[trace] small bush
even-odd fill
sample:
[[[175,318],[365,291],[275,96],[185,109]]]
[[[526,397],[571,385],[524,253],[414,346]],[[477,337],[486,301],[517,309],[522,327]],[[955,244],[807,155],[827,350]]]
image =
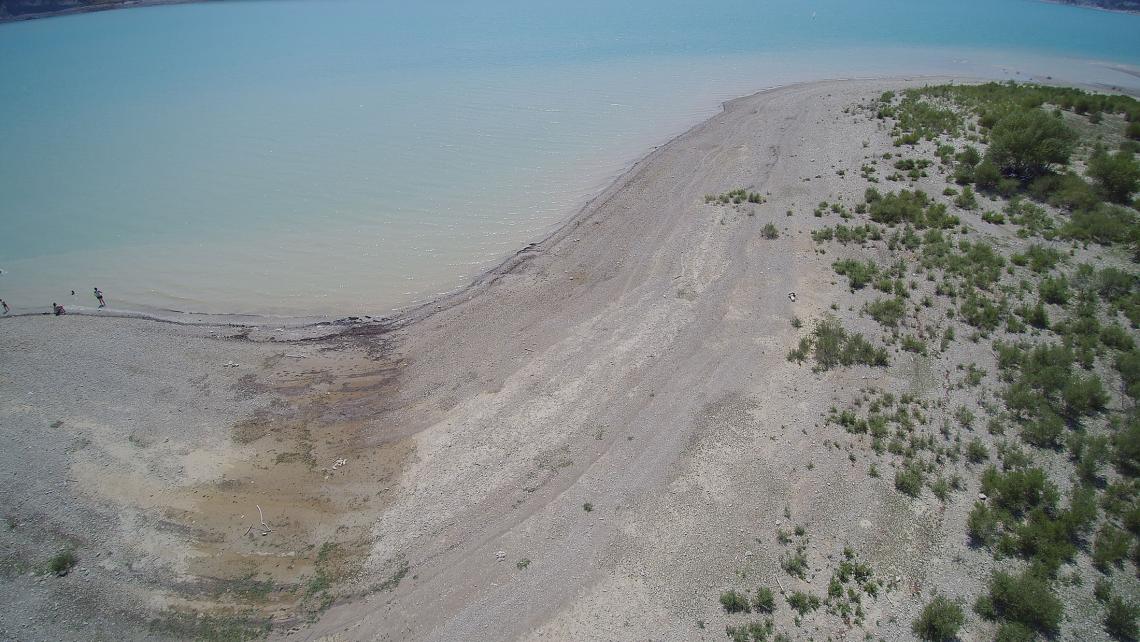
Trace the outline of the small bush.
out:
[[[897,490],[911,497],[917,497],[921,492],[923,485],[924,475],[920,465],[913,463],[896,471],[894,483]]]
[[[1137,639],[1138,633],[1137,618],[1140,612],[1135,605],[1124,602],[1120,597],[1114,597],[1108,602],[1104,624],[1106,631],[1115,638],[1122,641],[1131,642]]]
[[[1107,603],[1112,596],[1112,592],[1111,583],[1105,578],[1098,578],[1094,586],[1094,597],[1098,602]]]
[[[1055,165],[1067,165],[1077,139],[1076,134],[1059,119],[1039,109],[1014,110],[996,122],[991,131],[988,157],[1005,172],[1025,181],[1047,173]]]
[[[1060,305],[1064,305],[1068,302],[1069,296],[1069,285],[1067,279],[1063,276],[1055,278],[1047,277],[1040,282],[1039,291],[1042,300],[1046,303]]]
[[[1061,230],[1062,236],[1070,239],[1095,242],[1101,245],[1110,245],[1130,240],[1136,229],[1136,215],[1119,206],[1100,204],[1073,212],[1068,222]]]
[[[1018,622],[1005,622],[999,628],[995,637],[995,642],[1035,642],[1037,637],[1033,630]]]
[[[1128,203],[1132,194],[1140,188],[1140,165],[1134,159],[1132,153],[1118,152],[1111,154],[1101,150],[1090,159],[1088,167],[1088,176],[1093,179],[1102,195],[1108,200],[1118,203]]]
[[[968,443],[966,453],[968,461],[975,464],[985,462],[989,457],[989,453],[987,447],[979,438],[975,438]]]
[[[1129,534],[1109,524],[1105,524],[1099,531],[1095,540],[1093,548],[1093,564],[1099,570],[1108,573],[1113,565],[1120,567],[1128,554],[1131,538]]]
[[[808,569],[808,561],[802,550],[791,556],[782,558],[780,564],[784,571],[790,575],[802,579],[806,578],[806,573]]]
[[[878,269],[875,263],[869,260],[865,262],[848,259],[834,262],[833,267],[835,272],[848,278],[849,286],[852,291],[862,289],[878,275]]]
[[[994,466],[990,466],[982,475],[982,491],[992,499],[995,507],[1016,516],[1022,515],[1036,508],[1042,508],[1049,511],[1053,510],[1059,500],[1059,494],[1057,488],[1049,479],[1045,471],[1039,468],[1020,468],[999,472]]]
[[[1017,576],[997,571],[990,581],[990,600],[997,615],[1006,619],[1021,623],[1027,627],[1046,634],[1054,633],[1058,630],[1064,609],[1062,604],[1053,593],[1048,580],[1036,575],[1028,570]]]
[[[927,349],[925,343],[912,335],[907,334],[901,340],[901,346],[903,350],[923,355],[927,355]]]
[[[766,641],[771,633],[774,626],[772,620],[769,619],[765,622],[753,621],[746,624],[738,625],[727,625],[725,630],[727,635],[732,642],[762,642]]]
[[[967,530],[972,544],[976,546],[990,546],[995,543],[1000,532],[1000,525],[997,515],[982,502],[976,502],[968,517],[967,524]]]
[[[720,602],[725,611],[729,613],[750,612],[751,608],[748,597],[744,593],[733,590],[724,591],[720,596]]]
[[[936,596],[923,610],[919,616],[912,624],[912,631],[921,639],[930,642],[947,642],[956,639],[958,633],[965,620],[963,611],[959,603],[941,596]]]
[[[763,226],[761,233],[764,238],[771,240],[779,238],[779,233],[776,227],[772,223],[768,223]]]
[[[801,339],[798,347],[790,352],[788,356],[789,361],[802,362],[810,353],[816,360],[816,370],[825,371],[835,367],[856,365],[885,366],[889,364],[889,358],[884,348],[874,346],[860,334],[846,332],[835,317],[827,316],[820,321],[808,336]]]
[[[772,613],[775,607],[775,603],[773,591],[769,588],[765,587],[759,587],[754,596],[752,606],[755,611],[765,613]]]
[[[76,564],[78,560],[73,551],[69,550],[62,550],[50,559],[48,565],[48,569],[53,573],[60,576],[66,575]]]
[[[978,208],[978,203],[972,188],[967,184],[954,200],[955,205],[963,209],[970,210],[974,210]]]
[[[798,591],[796,591],[786,597],[786,601],[792,609],[796,611],[802,616],[819,608],[820,604],[820,600],[817,596]]]
[[[890,328],[896,327],[905,314],[905,301],[898,297],[890,299],[878,298],[874,301],[865,304],[864,311],[875,320],[884,326]]]

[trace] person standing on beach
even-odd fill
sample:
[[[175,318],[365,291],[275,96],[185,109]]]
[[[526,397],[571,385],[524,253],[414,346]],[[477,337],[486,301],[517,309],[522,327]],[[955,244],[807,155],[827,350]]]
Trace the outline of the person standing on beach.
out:
[[[0,305],[2,305],[3,310],[3,314],[6,315],[9,313],[10,309],[8,304],[4,300],[0,299]]]
[[[52,307],[54,315],[59,316],[67,313],[63,306],[53,302]]]
[[[103,294],[99,288],[95,286],[94,291],[94,295],[97,299],[99,303],[98,307],[101,308],[105,307],[105,303],[104,299]]]

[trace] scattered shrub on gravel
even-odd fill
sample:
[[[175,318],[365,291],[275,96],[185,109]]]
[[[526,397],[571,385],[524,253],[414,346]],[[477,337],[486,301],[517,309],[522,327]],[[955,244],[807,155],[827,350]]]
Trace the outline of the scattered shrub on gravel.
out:
[[[795,591],[786,597],[786,601],[792,609],[796,611],[802,616],[819,608],[821,602],[817,596],[799,591]]]
[[[905,315],[905,300],[899,297],[895,297],[890,299],[882,298],[878,298],[864,305],[864,311],[875,320],[885,327],[892,328],[897,327],[899,322]]]
[[[969,462],[977,464],[988,460],[989,456],[988,450],[984,443],[979,438],[975,438],[968,443],[967,448],[966,455]]]
[[[1134,604],[1127,603],[1118,596],[1110,599],[1107,606],[1104,624],[1106,630],[1112,637],[1125,642],[1132,642],[1136,640],[1140,631],[1138,631],[1137,619],[1140,611]]]
[[[842,326],[837,318],[829,315],[820,320],[810,334],[800,340],[798,347],[788,354],[788,361],[801,362],[811,355],[816,361],[815,371],[824,371],[840,366],[864,365],[873,366],[889,366],[889,356],[884,348],[874,346],[860,333],[848,333]]]
[[[1088,164],[1088,176],[1093,179],[1103,197],[1108,200],[1118,203],[1127,203],[1133,193],[1140,189],[1140,166],[1134,158],[1134,154],[1121,151],[1111,154],[1102,149],[1093,155]]]
[[[835,272],[848,278],[849,286],[852,291],[862,289],[878,275],[878,268],[874,262],[870,260],[864,262],[850,259],[833,262],[833,268]]]
[[[1102,572],[1108,573],[1112,566],[1123,567],[1123,561],[1127,557],[1132,537],[1128,533],[1109,524],[1105,524],[1098,532],[1093,547],[1093,562],[1095,567]]]
[[[775,610],[775,603],[773,591],[769,588],[760,586],[757,590],[753,598],[752,607],[756,612],[771,613]]]
[[[66,575],[76,564],[78,560],[73,551],[69,550],[62,550],[50,559],[48,565],[48,569],[53,573],[60,576]]]
[[[1018,622],[1005,622],[999,628],[995,637],[995,642],[1036,642],[1037,636],[1033,630]]]
[[[767,640],[773,629],[774,624],[770,618],[764,622],[754,621],[748,623],[735,626],[731,625],[726,625],[726,634],[732,642],[763,642]]]
[[[959,603],[942,596],[936,596],[931,602],[926,605],[920,615],[912,624],[912,630],[918,637],[929,642],[948,642],[955,639],[965,620],[963,611]]]
[[[750,612],[750,602],[746,594],[733,590],[729,590],[721,593],[720,598],[720,602],[725,611],[729,613]]]
[[[989,598],[995,615],[1004,619],[1019,623],[1039,632],[1047,634],[1054,633],[1058,630],[1063,612],[1063,605],[1054,594],[1047,580],[1027,570],[1016,576],[1003,572],[995,572],[989,586]]]
[[[897,470],[895,476],[895,488],[901,492],[911,497],[917,497],[921,492],[923,486],[924,476],[922,468],[920,464],[913,462]]]

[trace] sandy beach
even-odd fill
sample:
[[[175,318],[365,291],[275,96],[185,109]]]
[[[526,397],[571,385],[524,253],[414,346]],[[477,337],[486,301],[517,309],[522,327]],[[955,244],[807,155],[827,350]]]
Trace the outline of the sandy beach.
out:
[[[187,325],[123,318],[25,316],[0,320],[0,462],[3,511],[0,638],[25,640],[183,638],[179,610],[271,618],[273,637],[307,640],[724,640],[719,593],[738,579],[826,592],[828,560],[850,545],[891,587],[865,605],[868,631],[885,640],[910,639],[910,622],[934,589],[952,597],[978,594],[994,563],[987,552],[967,547],[963,527],[970,504],[895,494],[888,476],[869,480],[864,455],[839,456],[820,418],[862,387],[923,394],[951,375],[935,362],[894,348],[890,368],[855,367],[817,374],[784,358],[802,335],[793,318],[808,324],[830,312],[869,335],[878,327],[845,299],[847,287],[809,233],[836,221],[812,216],[820,201],[858,202],[867,186],[859,166],[893,148],[887,125],[854,108],[890,91],[949,79],[876,79],[796,84],[732,101],[715,117],[655,150],[550,237],[528,247],[460,293],[391,319],[323,326]],[[775,532],[795,522],[811,534],[806,579],[783,576]],[[863,630],[821,617],[797,630],[786,607],[774,615],[776,626],[816,639],[863,639]],[[31,573],[34,563],[66,545],[77,550],[77,568],[61,579]],[[763,204],[717,205],[704,197],[742,188],[764,195]],[[918,184],[937,195],[946,178],[932,175]],[[775,240],[760,234],[767,223],[780,230]]]

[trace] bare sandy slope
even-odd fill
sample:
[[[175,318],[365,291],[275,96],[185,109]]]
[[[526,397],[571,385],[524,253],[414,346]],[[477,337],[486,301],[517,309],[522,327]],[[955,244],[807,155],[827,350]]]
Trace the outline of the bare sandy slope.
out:
[[[800,334],[789,323],[795,315],[807,321],[822,314],[840,289],[832,285],[831,257],[816,256],[808,232],[821,223],[810,214],[816,203],[843,192],[851,204],[863,190],[857,167],[887,139],[876,121],[857,123],[842,110],[905,82],[824,82],[784,88],[729,103],[724,113],[655,152],[555,237],[520,256],[516,266],[466,295],[468,300],[418,322],[393,340],[407,364],[400,377],[398,409],[383,420],[415,436],[415,456],[396,497],[375,526],[374,564],[406,556],[416,577],[394,593],[334,608],[306,636],[336,639],[693,639],[698,619],[714,623],[709,638],[723,637],[716,600],[736,569],[749,567],[756,581],[771,581],[778,560],[773,533],[787,506],[797,523],[808,524],[818,550],[836,554],[847,541],[872,554],[881,568],[920,584],[930,570],[931,537],[940,517],[894,498],[852,463],[828,454],[816,425],[835,389],[869,377],[892,389],[913,380],[905,358],[889,373],[855,370],[820,377],[784,359]],[[734,207],[706,205],[703,197],[741,187],[769,194],[766,205]],[[765,240],[759,232],[767,222],[781,229],[781,239]]]
[[[858,167],[891,144],[880,122],[843,111],[880,93],[926,81],[830,81],[786,87],[728,103],[724,113],[655,151],[551,238],[531,247],[463,293],[384,326],[365,326],[332,338],[288,341],[293,335],[266,327],[223,341],[234,329],[187,328],[133,320],[22,318],[0,323],[0,426],[5,444],[0,465],[12,477],[0,493],[16,525],[3,533],[8,554],[0,590],[19,603],[0,616],[1,637],[44,639],[177,635],[177,629],[147,629],[125,616],[139,608],[204,607],[248,595],[237,583],[247,575],[301,587],[323,568],[357,596],[339,600],[311,625],[293,616],[298,598],[311,607],[314,598],[259,593],[259,608],[295,639],[475,640],[490,639],[724,639],[719,591],[744,583],[826,591],[826,560],[850,544],[896,587],[868,606],[868,629],[886,638],[906,637],[922,590],[968,595],[984,577],[984,557],[965,550],[961,527],[940,528],[948,517],[936,503],[906,500],[832,448],[817,425],[838,390],[874,384],[893,390],[921,389],[943,378],[900,354],[889,369],[847,369],[819,375],[784,358],[801,334],[790,321],[818,319],[842,293],[826,256],[816,254],[808,232],[824,224],[811,210],[839,193],[852,205],[866,186]],[[809,582],[778,575],[777,527],[787,513],[811,535]],[[62,542],[77,546],[83,570],[58,579],[27,574]],[[777,625],[801,636],[863,638],[832,617],[796,630],[786,607],[776,613]],[[767,194],[763,205],[710,206],[704,196],[740,187]],[[78,596],[111,605],[60,609]],[[870,330],[870,322],[842,309],[852,328]],[[262,535],[255,506],[265,508],[271,532]],[[767,241],[759,231],[770,222],[781,237]],[[330,541],[341,558],[318,553]]]

